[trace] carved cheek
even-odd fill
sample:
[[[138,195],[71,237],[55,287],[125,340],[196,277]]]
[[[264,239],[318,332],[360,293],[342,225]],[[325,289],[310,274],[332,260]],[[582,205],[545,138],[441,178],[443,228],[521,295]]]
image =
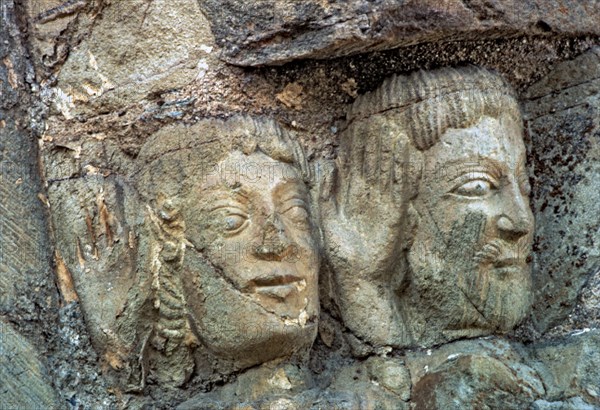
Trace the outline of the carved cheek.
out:
[[[210,216],[202,214],[195,214],[194,216],[186,218],[186,228],[185,235],[187,240],[193,244],[196,249],[203,249],[209,246],[222,242],[220,231],[215,218],[210,218]]]
[[[309,270],[314,270],[314,276],[316,276],[320,265],[320,257],[316,243],[311,236],[307,236],[305,244],[299,241],[299,255],[300,259],[299,262],[307,266]]]

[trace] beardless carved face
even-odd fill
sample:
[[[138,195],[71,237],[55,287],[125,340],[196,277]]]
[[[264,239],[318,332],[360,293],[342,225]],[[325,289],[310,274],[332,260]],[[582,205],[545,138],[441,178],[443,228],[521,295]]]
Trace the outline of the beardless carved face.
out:
[[[433,319],[439,321],[439,329],[449,337],[468,336],[512,329],[526,315],[531,303],[531,284],[529,256],[533,232],[533,217],[529,205],[529,186],[525,169],[525,154],[521,126],[508,115],[503,115],[498,118],[484,117],[472,127],[447,130],[436,144],[424,153],[424,171],[413,206],[419,216],[413,243],[408,256],[414,294],[438,312]],[[429,324],[424,322],[416,325],[415,333],[425,333]]]
[[[186,236],[195,248],[187,252],[184,261],[184,288],[198,334],[207,346],[220,355],[232,358],[246,366],[283,356],[311,345],[314,340],[319,309],[318,282],[319,257],[314,229],[311,223],[307,189],[297,169],[290,165],[273,159],[260,152],[245,155],[235,151],[219,164],[215,171],[197,183],[192,197],[182,212],[186,225]]]

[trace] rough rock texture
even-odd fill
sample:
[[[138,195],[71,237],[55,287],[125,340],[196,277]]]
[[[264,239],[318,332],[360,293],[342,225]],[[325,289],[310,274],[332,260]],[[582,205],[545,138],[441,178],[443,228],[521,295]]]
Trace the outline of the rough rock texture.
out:
[[[59,297],[56,291],[54,275],[52,269],[52,248],[46,222],[47,201],[41,184],[37,156],[37,143],[32,136],[30,116],[31,102],[29,84],[32,80],[32,73],[17,25],[15,4],[11,1],[3,1],[0,6],[0,119],[0,407],[11,408],[54,408],[58,402],[49,378],[45,371],[46,359],[55,353],[51,342]]]
[[[9,315],[24,321],[34,322],[40,319],[40,310],[56,308],[57,299],[51,288],[53,284],[51,265],[52,254],[45,216],[47,201],[41,185],[37,157],[37,145],[31,134],[28,107],[29,99],[26,73],[31,76],[30,67],[25,59],[25,50],[17,36],[18,32],[12,21],[8,20],[0,28],[1,41],[0,49],[0,144],[0,313]],[[15,12],[11,1],[1,4],[2,13],[9,14]]]
[[[578,397],[590,404],[600,406],[600,366],[600,333],[598,329],[588,330],[574,332],[564,337],[537,345],[529,348],[532,359],[529,365],[533,367],[540,375],[546,388],[546,401],[558,401]]]
[[[40,101],[30,97],[31,93],[39,90],[23,39],[18,34],[23,31],[22,10],[11,1],[2,1],[0,5],[0,155],[1,162],[0,191],[0,314],[5,332],[0,355],[1,389],[0,408],[79,408],[82,402],[87,406],[111,406],[106,384],[98,378],[100,370],[87,336],[72,279],[61,263],[60,255],[54,253],[53,236],[47,216],[48,202],[39,167],[37,136],[43,127],[42,114],[45,110]],[[50,373],[45,377],[44,368]]]
[[[118,2],[105,9],[101,18],[92,28],[89,36],[72,49],[59,75],[55,91],[62,101],[61,110],[66,117],[76,116],[83,106],[93,110],[100,105],[107,109],[112,109],[138,100],[150,93],[159,93],[169,89],[180,88],[203,76],[207,68],[206,54],[212,49],[208,44],[211,40],[208,28],[199,14],[197,4],[192,0],[171,1],[134,1]],[[142,33],[157,33],[147,37]],[[92,104],[81,104],[91,100]]]
[[[304,2],[272,0],[249,3],[241,3],[236,1],[198,0],[209,19],[218,44],[223,48],[223,58],[230,63],[247,66],[283,63],[302,58],[329,58],[426,42],[494,38],[536,33],[572,35],[600,34],[597,22],[600,18],[600,6],[596,1],[520,0],[503,1],[468,0],[434,1],[391,0],[313,1]]]
[[[534,247],[534,270],[533,274],[536,292],[534,307],[534,326],[541,332],[565,319],[573,309],[582,288],[600,269],[600,194],[598,187],[600,168],[600,48],[594,49],[572,61],[561,64],[541,81],[530,87],[524,94],[524,107],[526,126],[530,141],[529,150],[533,190],[532,202],[536,217],[536,235]]]
[[[416,409],[461,409],[465,408],[518,409],[526,408],[545,394],[545,388],[538,374],[525,362],[527,357],[522,348],[517,345],[513,346],[504,340],[493,338],[468,341],[460,341],[423,352],[408,353],[406,359],[413,383],[412,395],[411,397]]]
[[[92,174],[87,178],[51,181],[48,191],[48,199],[53,205],[53,211],[51,215],[56,237],[62,238],[57,249],[61,259],[59,267],[72,276],[92,339],[97,346],[114,344],[114,322],[126,299],[129,290],[135,278],[137,259],[137,234],[136,219],[139,206],[126,182],[117,176],[104,176],[98,172]],[[57,160],[53,165],[59,168]]]
[[[336,373],[330,385],[320,397],[321,399],[328,400],[335,405],[336,401],[340,403],[346,402],[349,407],[341,408],[373,408],[408,409],[410,405],[411,391],[411,383],[409,371],[404,361],[398,358],[392,358],[373,356],[364,361],[340,368]]]
[[[2,18],[15,17],[0,41],[0,144],[14,163],[0,181],[3,230],[0,241],[9,251],[1,254],[11,263],[0,271],[2,314],[45,362],[60,403],[69,408],[299,408],[408,408],[416,406],[565,409],[597,407],[592,385],[598,360],[593,339],[559,339],[572,330],[599,326],[599,277],[588,260],[572,254],[571,242],[593,257],[593,247],[584,236],[594,232],[594,185],[574,184],[569,178],[590,173],[595,179],[597,112],[596,83],[591,79],[597,51],[557,70],[558,63],[571,60],[598,43],[597,2],[553,1],[385,1],[317,2],[267,1],[253,2],[110,0],[32,0],[15,9],[11,0],[3,0]],[[241,282],[228,268],[198,277],[194,274],[210,263],[206,225],[235,230],[245,215],[198,217],[204,194],[184,207],[193,229],[184,237],[188,323],[227,333],[227,337],[200,340],[181,330],[181,316],[171,317],[174,298],[182,295],[156,274],[162,268],[178,269],[182,235],[176,200],[167,203],[137,196],[158,186],[137,179],[145,162],[161,158],[159,139],[176,143],[186,129],[191,140],[213,139],[206,123],[223,123],[240,115],[273,120],[304,148],[309,165],[341,156],[341,128],[349,105],[360,95],[376,89],[390,76],[471,63],[499,73],[515,88],[530,125],[527,143],[535,213],[552,242],[537,235],[536,266],[538,296],[532,321],[502,340],[471,340],[414,351],[364,343],[343,322],[329,265],[319,269],[320,312],[318,331],[307,362],[272,362],[244,370],[236,361],[261,359],[274,350],[288,350],[285,341],[249,353],[224,348],[235,358],[223,368],[210,351],[190,359],[185,350],[224,340],[231,345],[267,333],[250,311],[235,304],[237,292],[220,292]],[[31,252],[28,221],[35,221],[49,203],[49,234],[38,251],[56,263],[36,269],[24,261]],[[276,256],[278,225],[271,220],[265,255]],[[185,148],[172,146],[170,172],[186,161]],[[129,373],[136,382],[145,374],[144,384],[123,386],[121,375]],[[356,212],[378,216],[371,202],[365,200]],[[238,65],[290,64],[275,67],[242,68],[224,63],[219,56]],[[554,181],[574,198],[551,196]],[[139,350],[122,350],[121,336],[138,343]],[[318,168],[308,190],[329,174]],[[154,214],[160,224],[150,223],[147,205],[159,205]],[[556,72],[538,84],[539,94],[529,94],[528,88],[551,72]],[[42,182],[37,179],[36,148],[39,144]],[[562,147],[573,152],[574,160],[564,165]],[[169,192],[195,192],[175,182]],[[19,32],[29,52],[14,45]],[[193,162],[211,161],[199,149]],[[263,305],[286,311],[286,305],[270,302]],[[281,299],[288,289],[268,289]],[[383,316],[375,315],[364,322],[383,322]],[[250,267],[239,272],[253,274],[259,271]],[[563,215],[563,208],[580,213]],[[532,341],[525,350],[518,343]],[[244,316],[243,324],[230,319]],[[539,379],[550,386],[547,394]]]
[[[534,410],[596,410],[598,407],[585,403],[580,397],[576,397],[561,401],[551,402],[544,400],[538,400],[532,404],[531,409]]]
[[[47,370],[38,357],[36,349],[9,324],[0,319],[0,379],[2,383],[0,390],[0,407],[4,409],[20,408],[24,409],[43,408],[49,409],[58,408],[57,396],[50,382]]]

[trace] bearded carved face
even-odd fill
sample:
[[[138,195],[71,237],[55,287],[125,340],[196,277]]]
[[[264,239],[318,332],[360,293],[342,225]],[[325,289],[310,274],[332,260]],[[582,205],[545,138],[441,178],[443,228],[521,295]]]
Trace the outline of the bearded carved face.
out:
[[[447,339],[510,330],[525,316],[531,304],[531,276],[529,263],[533,232],[533,217],[529,204],[529,185],[525,169],[525,153],[521,125],[508,115],[503,115],[498,118],[484,117],[468,128],[448,129],[436,144],[424,153],[424,171],[413,206],[418,216],[418,223],[408,257],[413,298],[418,298],[431,317],[417,320],[412,325],[416,340],[436,327]],[[406,306],[409,311],[416,313],[416,309]]]
[[[533,218],[529,205],[529,186],[526,174],[522,122],[517,102],[509,85],[499,76],[482,68],[469,66],[418,72],[390,77],[376,90],[359,97],[348,110],[346,127],[340,135],[338,175],[333,189],[327,189],[321,206],[325,248],[336,286],[336,300],[345,325],[357,338],[374,346],[412,347],[431,346],[460,338],[481,336],[511,330],[528,312],[531,302],[530,249],[532,244]]]

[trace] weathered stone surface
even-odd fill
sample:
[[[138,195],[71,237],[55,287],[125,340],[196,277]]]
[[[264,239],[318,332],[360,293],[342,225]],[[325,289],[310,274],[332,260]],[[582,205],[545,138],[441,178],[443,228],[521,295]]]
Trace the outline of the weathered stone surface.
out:
[[[101,164],[103,154],[99,153],[98,168],[81,162],[77,146],[58,148],[45,164],[49,178],[49,197],[58,249],[66,271],[70,272],[84,311],[92,340],[104,363],[122,379],[122,387],[136,391],[145,388],[148,379],[163,386],[181,386],[193,376],[204,382],[213,382],[227,377],[231,373],[278,359],[293,359],[302,363],[316,335],[319,310],[318,293],[319,247],[310,210],[311,201],[306,184],[311,176],[302,148],[273,121],[258,118],[237,117],[227,120],[206,119],[190,126],[180,125],[164,128],[150,137],[135,160],[119,162],[116,154],[112,163]],[[247,377],[258,389],[263,379]],[[99,141],[80,148],[92,150],[99,147]]]
[[[26,77],[27,67],[22,55],[24,48],[17,37],[9,17],[7,21],[3,16],[0,28],[0,192],[0,314],[11,316],[25,315],[24,319],[35,321],[39,319],[36,313],[36,304],[49,308],[55,306],[56,298],[48,288],[51,284],[51,255],[43,202],[44,198],[37,161],[37,146],[27,122],[28,118],[27,106],[28,102]],[[11,1],[0,4],[0,13],[11,17],[15,11]]]
[[[565,319],[572,310],[582,287],[590,277],[600,269],[600,193],[598,186],[600,170],[600,49],[596,48],[574,60],[561,64],[549,75],[526,92],[524,98],[524,106],[533,188],[532,202],[536,218],[536,234],[534,248],[534,282],[536,291],[533,316],[535,325],[539,331],[543,331]]]
[[[404,362],[399,359],[379,357],[375,356],[359,363],[344,367],[336,372],[331,384],[321,396],[330,400],[336,399],[340,402],[345,401],[349,406],[344,408],[370,408],[393,409],[408,409],[411,392],[411,382],[409,372]]]
[[[406,359],[413,382],[411,401],[417,409],[454,409],[475,408],[498,409],[520,409],[527,408],[537,399],[543,396],[545,390],[541,380],[535,371],[524,363],[524,358],[519,348],[514,348],[506,341],[499,339],[478,339],[480,340],[454,342],[425,352],[408,353]]]
[[[189,127],[164,128],[150,139],[142,149],[135,174],[136,184],[145,204],[146,225],[152,230],[148,253],[147,277],[158,284],[149,296],[157,309],[154,344],[161,355],[168,357],[170,352],[187,351],[214,357],[210,366],[200,366],[199,373],[226,373],[234,369],[240,370],[276,359],[306,354],[316,335],[319,310],[318,294],[319,248],[310,209],[310,199],[306,185],[310,177],[304,152],[276,122],[248,117],[235,117],[226,121],[206,120]],[[174,364],[165,368],[165,372],[173,372]],[[145,310],[133,314],[148,315]],[[222,361],[220,370],[215,361]]]
[[[230,63],[249,66],[283,63],[302,58],[328,58],[425,42],[506,37],[524,34],[564,34],[569,35],[600,34],[597,22],[600,18],[600,6],[597,1],[555,0],[498,1],[470,0],[432,1],[390,0],[314,1],[272,0],[249,3],[215,0],[198,0],[209,20],[218,45],[223,47],[223,58]]]
[[[116,175],[103,176],[97,169],[96,172],[75,178],[55,179],[51,181],[48,190],[48,198],[52,208],[52,221],[55,232],[57,255],[67,272],[71,276],[86,319],[87,325],[94,344],[102,354],[113,355],[117,347],[114,333],[115,320],[126,304],[128,292],[134,282],[138,268],[139,214],[140,204],[128,181]]]
[[[26,50],[18,29],[17,5],[10,0],[0,2],[0,408],[59,408],[57,399],[45,367],[40,358],[52,350],[50,342],[55,331],[53,324],[59,299],[52,271],[52,248],[46,222],[45,196],[39,174],[36,142],[32,132],[35,122],[28,111],[33,103],[29,94],[30,68],[26,59]]]
[[[301,409],[310,408],[313,402],[317,400],[319,390],[315,388],[314,383],[309,373],[294,365],[274,362],[260,367],[254,368],[240,375],[234,382],[217,389],[209,393],[203,393],[178,406],[177,410],[192,410],[200,408],[231,409],[239,409],[243,408],[260,409],[280,408],[285,409]]]
[[[547,393],[545,398],[549,401],[558,401],[573,397],[579,397],[591,405],[600,406],[600,330],[585,329],[559,339],[546,342],[529,348],[531,359],[528,363],[539,373],[546,387]]]
[[[160,1],[135,1],[113,2],[102,10],[103,18],[95,24],[89,36],[74,48],[60,71],[57,84],[53,91],[56,108],[68,119],[83,112],[93,112],[94,107],[101,106],[104,111],[114,109],[138,102],[149,94],[185,86],[203,76],[208,67],[213,40],[207,23],[194,0]]]
[[[593,405],[595,369],[585,367],[596,363],[595,342],[547,343],[524,349],[515,341],[539,335],[526,325],[510,335],[511,345],[499,339],[447,341],[508,332],[528,311],[531,299],[528,257],[533,228],[528,206],[518,105],[506,79],[519,93],[550,71],[554,63],[578,55],[597,40],[584,34],[598,34],[596,4],[571,0],[499,0],[299,2],[267,0],[256,2],[169,0],[34,0],[18,2],[18,28],[30,43],[29,52],[12,51],[9,60],[0,59],[1,118],[10,134],[0,142],[7,152],[24,147],[32,152],[11,156],[14,166],[3,175],[0,219],[13,230],[0,231],[0,241],[9,248],[12,268],[2,272],[9,286],[3,310],[23,335],[46,355],[60,401],[70,408],[221,408],[251,409],[398,408],[586,408]],[[528,117],[540,132],[548,112],[557,108],[564,116],[557,128],[579,124],[582,95],[593,105],[597,86],[589,78],[591,56],[556,72],[523,96]],[[44,256],[55,254],[56,284],[64,302],[53,317],[52,276],[17,259],[34,253],[28,222],[44,204],[49,205],[53,245]],[[547,319],[558,324],[545,337],[574,327],[589,328],[600,319],[598,273],[579,293],[585,272],[573,268],[573,288],[560,297],[580,303],[569,319]],[[30,181],[20,180],[35,163],[35,135],[40,139],[44,186],[35,182],[23,196],[16,190]],[[542,274],[535,284],[539,300],[562,289],[565,277]],[[556,172],[532,167],[528,177],[538,183],[574,170],[557,168]],[[596,197],[554,198],[552,205],[583,208]],[[529,152],[555,152],[557,142],[524,140]],[[582,231],[589,228],[596,208],[589,206],[575,225]],[[217,59],[222,47],[224,59],[242,65],[297,63],[257,69],[229,65]],[[549,215],[536,203],[536,211],[546,219],[541,233],[563,239],[549,227]],[[337,175],[330,175],[331,163],[310,175],[319,160],[337,159]],[[574,236],[539,253],[579,244]],[[565,314],[567,307],[539,305],[538,317],[546,310]],[[323,229],[326,251],[320,255],[318,229]],[[575,136],[578,153],[588,148]],[[584,135],[584,124],[568,131]],[[581,161],[587,166],[595,173],[591,157]],[[320,193],[321,213],[312,205]],[[329,263],[319,268],[319,259],[326,254]],[[356,98],[345,124],[343,114]],[[20,100],[18,113],[10,110]]]
[[[544,400],[538,400],[533,403],[531,407],[532,410],[597,410],[597,407],[584,402],[583,398],[578,397],[574,398],[571,398],[564,401],[559,401],[551,402]]]
[[[23,2],[24,13],[29,23],[30,31],[30,49],[33,53],[32,59],[38,75],[42,77],[48,76],[54,73],[66,59],[70,51],[70,41],[78,42],[93,24],[94,20],[98,15],[100,4],[83,1],[35,0]]]
[[[435,369],[416,384],[413,389],[415,409],[453,409],[476,408],[499,409],[519,409],[526,408],[535,398],[529,391],[524,394],[521,383],[511,372],[508,368],[499,361],[486,356],[466,356],[458,358],[453,364]]]
[[[61,409],[46,369],[40,360],[35,348],[8,323],[0,317],[0,408],[5,409]]]

